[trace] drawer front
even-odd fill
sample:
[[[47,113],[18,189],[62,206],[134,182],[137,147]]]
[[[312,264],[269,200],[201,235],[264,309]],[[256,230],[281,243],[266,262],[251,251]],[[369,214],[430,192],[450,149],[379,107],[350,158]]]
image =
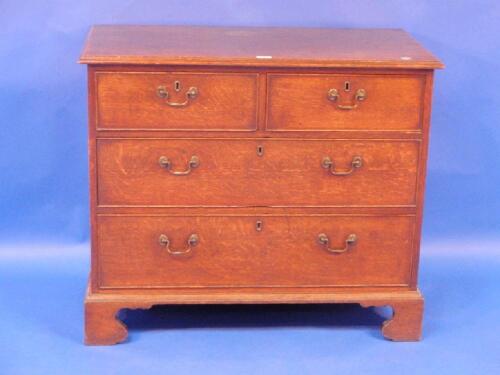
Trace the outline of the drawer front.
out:
[[[193,140],[99,139],[97,152],[98,194],[98,205],[109,206],[129,205],[144,206],[323,206],[347,205],[360,206],[399,205],[406,206],[415,204],[419,141],[343,141],[283,140]]]
[[[240,217],[236,216],[204,217],[167,217],[99,216],[98,221],[99,273],[100,286],[105,288],[182,287],[255,287],[358,286],[407,285],[410,274],[414,217],[408,216],[393,217],[359,216],[292,216]],[[260,232],[255,228],[258,220],[262,222]]]
[[[257,74],[205,73],[170,73],[148,72],[140,73],[96,72],[97,100],[97,127],[101,129],[133,129],[190,130],[252,131],[256,129],[257,117]]]
[[[420,76],[371,75],[319,74],[311,75],[307,74],[301,75],[271,74],[268,78],[268,115],[266,128],[269,130],[288,131],[369,130],[416,130],[420,129],[424,82],[424,78]]]

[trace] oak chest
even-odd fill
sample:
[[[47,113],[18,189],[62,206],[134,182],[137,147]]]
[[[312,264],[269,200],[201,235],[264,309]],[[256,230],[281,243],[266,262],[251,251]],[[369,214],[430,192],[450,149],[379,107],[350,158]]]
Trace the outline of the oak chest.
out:
[[[79,62],[88,64],[90,189],[92,244],[91,273],[85,304],[86,344],[113,344],[126,339],[127,329],[115,316],[123,308],[146,308],[160,304],[255,303],[358,303],[364,306],[391,305],[395,316],[383,325],[383,336],[395,340],[419,340],[424,300],[416,287],[428,140],[433,71],[443,65],[402,30],[171,27],[163,26],[96,26],[91,31]]]

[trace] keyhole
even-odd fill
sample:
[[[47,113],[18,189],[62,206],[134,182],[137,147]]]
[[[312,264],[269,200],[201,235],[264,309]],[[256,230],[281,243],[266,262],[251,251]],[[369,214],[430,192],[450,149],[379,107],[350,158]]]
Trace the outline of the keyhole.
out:
[[[263,227],[263,222],[261,220],[257,220],[256,223],[255,227],[257,232],[258,230],[259,232],[262,231]]]
[[[180,81],[175,81],[174,86],[174,90],[177,92],[179,92],[181,88],[181,86]]]
[[[263,156],[264,152],[264,147],[262,145],[258,145],[260,146],[257,146],[257,155],[259,156]]]
[[[346,92],[350,91],[351,86],[349,81],[345,81],[344,84],[344,89]]]

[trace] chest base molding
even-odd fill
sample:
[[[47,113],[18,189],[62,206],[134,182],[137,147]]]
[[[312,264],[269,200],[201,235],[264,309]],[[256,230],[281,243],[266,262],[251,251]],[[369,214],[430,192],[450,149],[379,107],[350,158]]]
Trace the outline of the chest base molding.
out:
[[[424,300],[419,290],[412,291],[388,292],[322,292],[309,293],[260,291],[230,293],[226,291],[223,293],[211,291],[193,293],[145,295],[135,294],[92,294],[88,288],[85,300],[85,345],[111,345],[126,341],[128,336],[128,327],[117,317],[121,309],[142,309],[146,310],[156,305],[174,305],[183,304],[190,305],[213,304],[298,304],[321,303],[327,304],[346,303],[356,303],[364,307],[390,306],[394,312],[391,318],[383,322],[381,329],[384,338],[394,341],[417,341],[421,339]]]

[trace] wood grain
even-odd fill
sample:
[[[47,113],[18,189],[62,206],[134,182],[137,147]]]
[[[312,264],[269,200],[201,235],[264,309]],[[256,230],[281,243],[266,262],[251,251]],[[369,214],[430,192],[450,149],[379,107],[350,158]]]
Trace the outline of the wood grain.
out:
[[[91,272],[85,304],[85,342],[90,345],[108,345],[126,340],[127,329],[116,316],[121,309],[150,307],[159,304],[247,303],[359,303],[364,306],[392,306],[395,315],[381,327],[385,337],[399,342],[421,339],[423,299],[417,288],[417,281],[432,93],[433,69],[444,65],[401,30],[373,29],[220,28],[153,26],[97,26],[91,31],[80,61],[88,64],[90,209],[92,240]],[[185,89],[195,85],[200,95],[183,108],[170,108],[155,90],[164,84],[175,103],[185,99]],[[173,256],[158,242],[160,234],[167,234],[172,250],[186,249],[188,236],[195,232],[199,239],[189,256]],[[173,176],[157,162],[160,156],[168,156],[172,171],[183,171],[192,155],[198,156],[201,164],[186,176]],[[362,156],[362,167],[345,176],[334,176],[320,164],[326,155],[334,161],[334,171],[348,171],[354,156]],[[348,234],[356,233],[357,241],[341,254],[330,254],[318,240],[320,232],[328,235],[331,248],[343,248]],[[351,110],[340,110],[336,104],[350,105],[357,88],[365,89],[368,97]],[[340,94],[337,102],[326,99],[328,89],[337,88]],[[175,80],[181,82],[180,91],[172,91]]]
[[[117,316],[120,310],[124,308],[133,309],[148,309],[152,307],[152,304],[139,301],[130,301],[125,304],[118,302],[111,302],[93,301],[88,291],[84,306],[85,324],[85,332],[84,343],[87,345],[112,345],[125,341],[128,335],[128,331],[126,326]]]
[[[252,304],[271,303],[291,304],[314,303],[358,303],[363,307],[378,306],[389,306],[393,308],[394,316],[383,323],[382,328],[382,333],[385,338],[395,341],[415,341],[421,339],[423,304],[423,298],[419,291],[373,292],[355,292],[351,291],[347,293],[337,292],[290,293],[267,290],[240,292],[234,292],[230,290],[224,293],[203,290],[197,293],[175,294],[154,294],[146,295],[126,294],[96,294],[88,291],[85,299],[86,313],[86,331],[85,344],[90,345],[110,345],[124,341],[127,337],[127,327],[117,319],[116,315],[120,309],[133,308],[147,309],[154,305],[171,304],[206,304],[210,303],[225,304]]]
[[[276,140],[194,139],[188,140],[98,139],[98,201],[100,206],[163,206],[320,206],[351,205],[355,206],[392,205],[410,206],[415,204],[416,168],[418,157],[419,141],[352,141]],[[324,156],[329,156],[335,163],[335,169],[341,171],[350,169],[353,157],[362,156],[363,166],[348,176],[335,176],[321,166]],[[172,170],[179,171],[187,169],[189,160],[194,155],[200,159],[200,166],[185,176],[174,176],[159,166],[159,156],[167,156],[172,162]],[[257,146],[263,146],[263,156],[257,155]]]
[[[257,114],[257,74],[205,73],[160,72],[132,72],[126,73],[102,72],[96,73],[97,99],[97,127],[104,129],[134,129],[203,130],[234,130],[247,131],[256,130]],[[186,107],[171,107],[165,102],[183,103],[186,99],[185,93],[191,87],[197,87],[198,96],[190,101]],[[157,95],[158,86],[163,86],[168,90],[169,98],[165,99]],[[180,82],[180,91],[176,92],[174,86],[175,81]]]
[[[415,75],[409,76],[389,75],[341,74],[268,74],[268,101],[269,105],[266,129],[271,130],[288,131],[292,130],[296,131],[313,130],[323,131],[332,129],[357,131],[364,130],[418,130],[421,125],[421,109],[424,85],[425,81],[423,76]],[[335,101],[328,100],[327,94],[331,88],[337,89],[340,97]],[[358,89],[365,90],[367,97],[361,102],[354,99]],[[351,110],[340,109],[338,105],[359,106]],[[348,82],[348,92],[344,89]]]
[[[80,59],[80,63],[91,64],[139,64],[249,66],[329,67],[389,67],[427,69],[442,68],[443,64],[429,52],[419,45],[409,34],[399,29],[341,29],[319,28],[279,28],[176,26],[101,25],[92,27]]]
[[[423,132],[424,136],[421,143],[420,159],[418,165],[417,204],[417,218],[414,237],[415,238],[414,251],[412,255],[413,261],[412,277],[411,288],[417,288],[418,274],[420,254],[420,247],[424,208],[424,199],[426,179],[428,154],[429,148],[429,142],[430,122],[433,87],[433,71],[427,73],[424,100],[424,105],[422,119]]]
[[[410,258],[414,217],[409,216],[399,217],[377,216],[369,217],[343,216],[327,217],[286,216],[266,217],[140,217],[128,216],[117,217],[99,216],[98,225],[100,276],[100,287],[122,288],[175,287],[267,287],[316,286],[407,285],[410,273]],[[172,249],[182,251],[188,250],[187,239],[193,233],[199,236],[199,243],[186,255],[171,255],[158,241],[161,234],[166,234],[171,241]],[[331,254],[317,240],[319,233],[326,233],[331,239],[330,247],[342,249],[349,234],[354,233],[358,239],[345,253]],[[263,224],[259,232],[256,227],[257,220]]]
[[[422,325],[424,305],[424,299],[420,294],[416,294],[414,298],[392,299],[389,301],[374,300],[361,302],[362,307],[377,306],[383,306],[388,305],[392,307],[393,311],[393,317],[383,323],[382,329],[382,333],[385,338],[394,341],[419,341],[422,337]]]

